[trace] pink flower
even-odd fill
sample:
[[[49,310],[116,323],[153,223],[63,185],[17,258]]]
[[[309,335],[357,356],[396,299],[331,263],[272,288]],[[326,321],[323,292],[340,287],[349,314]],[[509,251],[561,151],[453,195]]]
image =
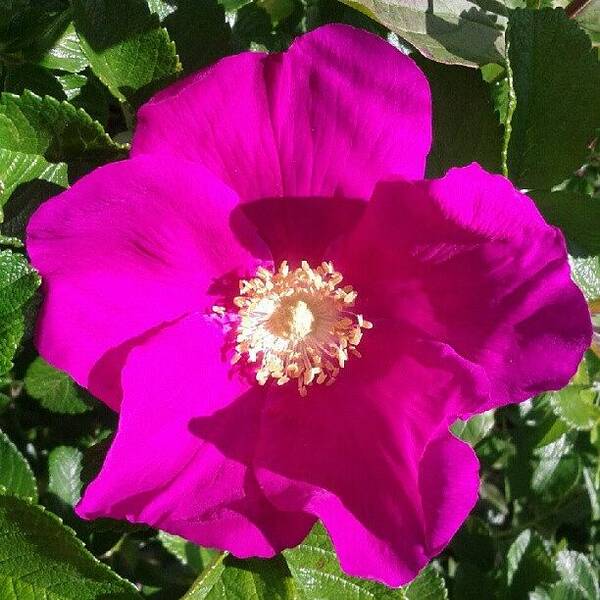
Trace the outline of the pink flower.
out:
[[[131,159],[99,168],[38,209],[28,228],[28,251],[44,279],[45,299],[36,335],[40,354],[120,413],[118,431],[100,474],[89,486],[76,512],[85,519],[106,516],[143,522],[240,557],[272,555],[301,541],[319,517],[330,533],[343,569],[349,574],[376,579],[395,586],[407,582],[447,544],[478,499],[478,462],[471,448],[448,433],[453,420],[565,386],[591,339],[590,319],[586,303],[571,279],[562,234],[545,223],[532,202],[501,176],[488,174],[477,165],[451,170],[442,180],[422,181],[431,135],[431,109],[428,82],[412,61],[383,40],[347,26],[322,27],[296,40],[288,52],[274,55],[247,53],[229,58],[163,91],[140,110]]]

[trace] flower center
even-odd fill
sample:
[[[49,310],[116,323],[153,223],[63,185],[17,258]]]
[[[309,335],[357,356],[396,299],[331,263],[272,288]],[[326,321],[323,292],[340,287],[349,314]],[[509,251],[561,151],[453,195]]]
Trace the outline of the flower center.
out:
[[[232,360],[234,364],[244,357],[248,363],[258,363],[256,379],[262,386],[272,377],[280,386],[296,378],[300,395],[305,396],[309,385],[314,383],[331,385],[351,354],[361,356],[356,348],[362,339],[363,329],[370,329],[373,324],[351,310],[358,295],[351,286],[338,287],[344,277],[334,269],[332,262],[324,262],[314,269],[304,260],[296,270],[291,270],[285,260],[274,273],[260,266],[252,280],[240,280],[240,295],[233,300],[238,309],[235,353]],[[215,307],[215,312],[222,313],[223,308]]]

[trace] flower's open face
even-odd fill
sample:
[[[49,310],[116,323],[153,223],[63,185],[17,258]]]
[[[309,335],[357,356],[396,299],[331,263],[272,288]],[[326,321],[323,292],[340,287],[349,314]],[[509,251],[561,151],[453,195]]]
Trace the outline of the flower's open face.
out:
[[[571,281],[562,235],[546,224],[531,201],[503,178],[474,165],[452,170],[441,180],[421,180],[431,140],[431,108],[427,80],[411,60],[374,35],[344,26],[328,26],[299,38],[285,54],[247,53],[232,57],[165,90],[140,110],[131,159],[99,168],[41,207],[29,223],[27,248],[44,281],[45,300],[37,332],[39,353],[121,414],[117,433],[99,476],[89,485],[77,510],[85,518],[108,516],[148,523],[205,545],[226,549],[238,556],[268,556],[300,542],[319,517],[329,532],[345,571],[397,586],[411,579],[449,540],[477,501],[479,465],[471,448],[448,433],[453,420],[565,385],[590,341],[590,317],[583,297]]]
[[[262,386],[273,378],[279,386],[295,379],[300,396],[306,396],[308,387],[314,383],[332,385],[351,354],[360,356],[357,347],[362,337],[362,330],[372,328],[372,323],[353,311],[357,294],[350,285],[340,286],[344,276],[335,271],[332,263],[324,262],[314,269],[305,261],[292,270],[285,260],[274,273],[260,266],[254,278],[240,281],[240,294],[232,300],[236,308],[226,324],[232,323],[235,340],[235,351],[231,363],[235,364],[244,357],[249,363],[257,363],[256,379]],[[216,305],[212,310],[220,316],[227,316],[227,308]]]

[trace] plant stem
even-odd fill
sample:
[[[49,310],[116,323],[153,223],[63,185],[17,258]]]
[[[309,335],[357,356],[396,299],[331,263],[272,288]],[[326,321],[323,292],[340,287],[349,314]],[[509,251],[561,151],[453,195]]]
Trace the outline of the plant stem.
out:
[[[566,14],[570,18],[574,18],[589,4],[591,0],[572,0],[565,9]]]

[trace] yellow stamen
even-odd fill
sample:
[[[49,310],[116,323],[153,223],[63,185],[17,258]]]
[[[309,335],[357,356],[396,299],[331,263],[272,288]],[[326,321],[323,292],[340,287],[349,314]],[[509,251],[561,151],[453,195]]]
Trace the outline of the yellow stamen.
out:
[[[240,281],[240,295],[233,300],[238,309],[235,353],[231,361],[234,365],[243,357],[250,363],[259,363],[255,378],[262,386],[272,377],[280,386],[296,379],[300,394],[305,397],[308,387],[314,383],[331,385],[352,354],[361,357],[356,347],[360,343],[364,330],[371,329],[373,324],[349,310],[354,306],[357,294],[351,286],[338,287],[344,277],[334,269],[332,262],[324,262],[314,269],[305,261],[293,271],[285,260],[274,274],[260,266],[254,278]],[[222,307],[213,307],[213,312],[223,315]]]

